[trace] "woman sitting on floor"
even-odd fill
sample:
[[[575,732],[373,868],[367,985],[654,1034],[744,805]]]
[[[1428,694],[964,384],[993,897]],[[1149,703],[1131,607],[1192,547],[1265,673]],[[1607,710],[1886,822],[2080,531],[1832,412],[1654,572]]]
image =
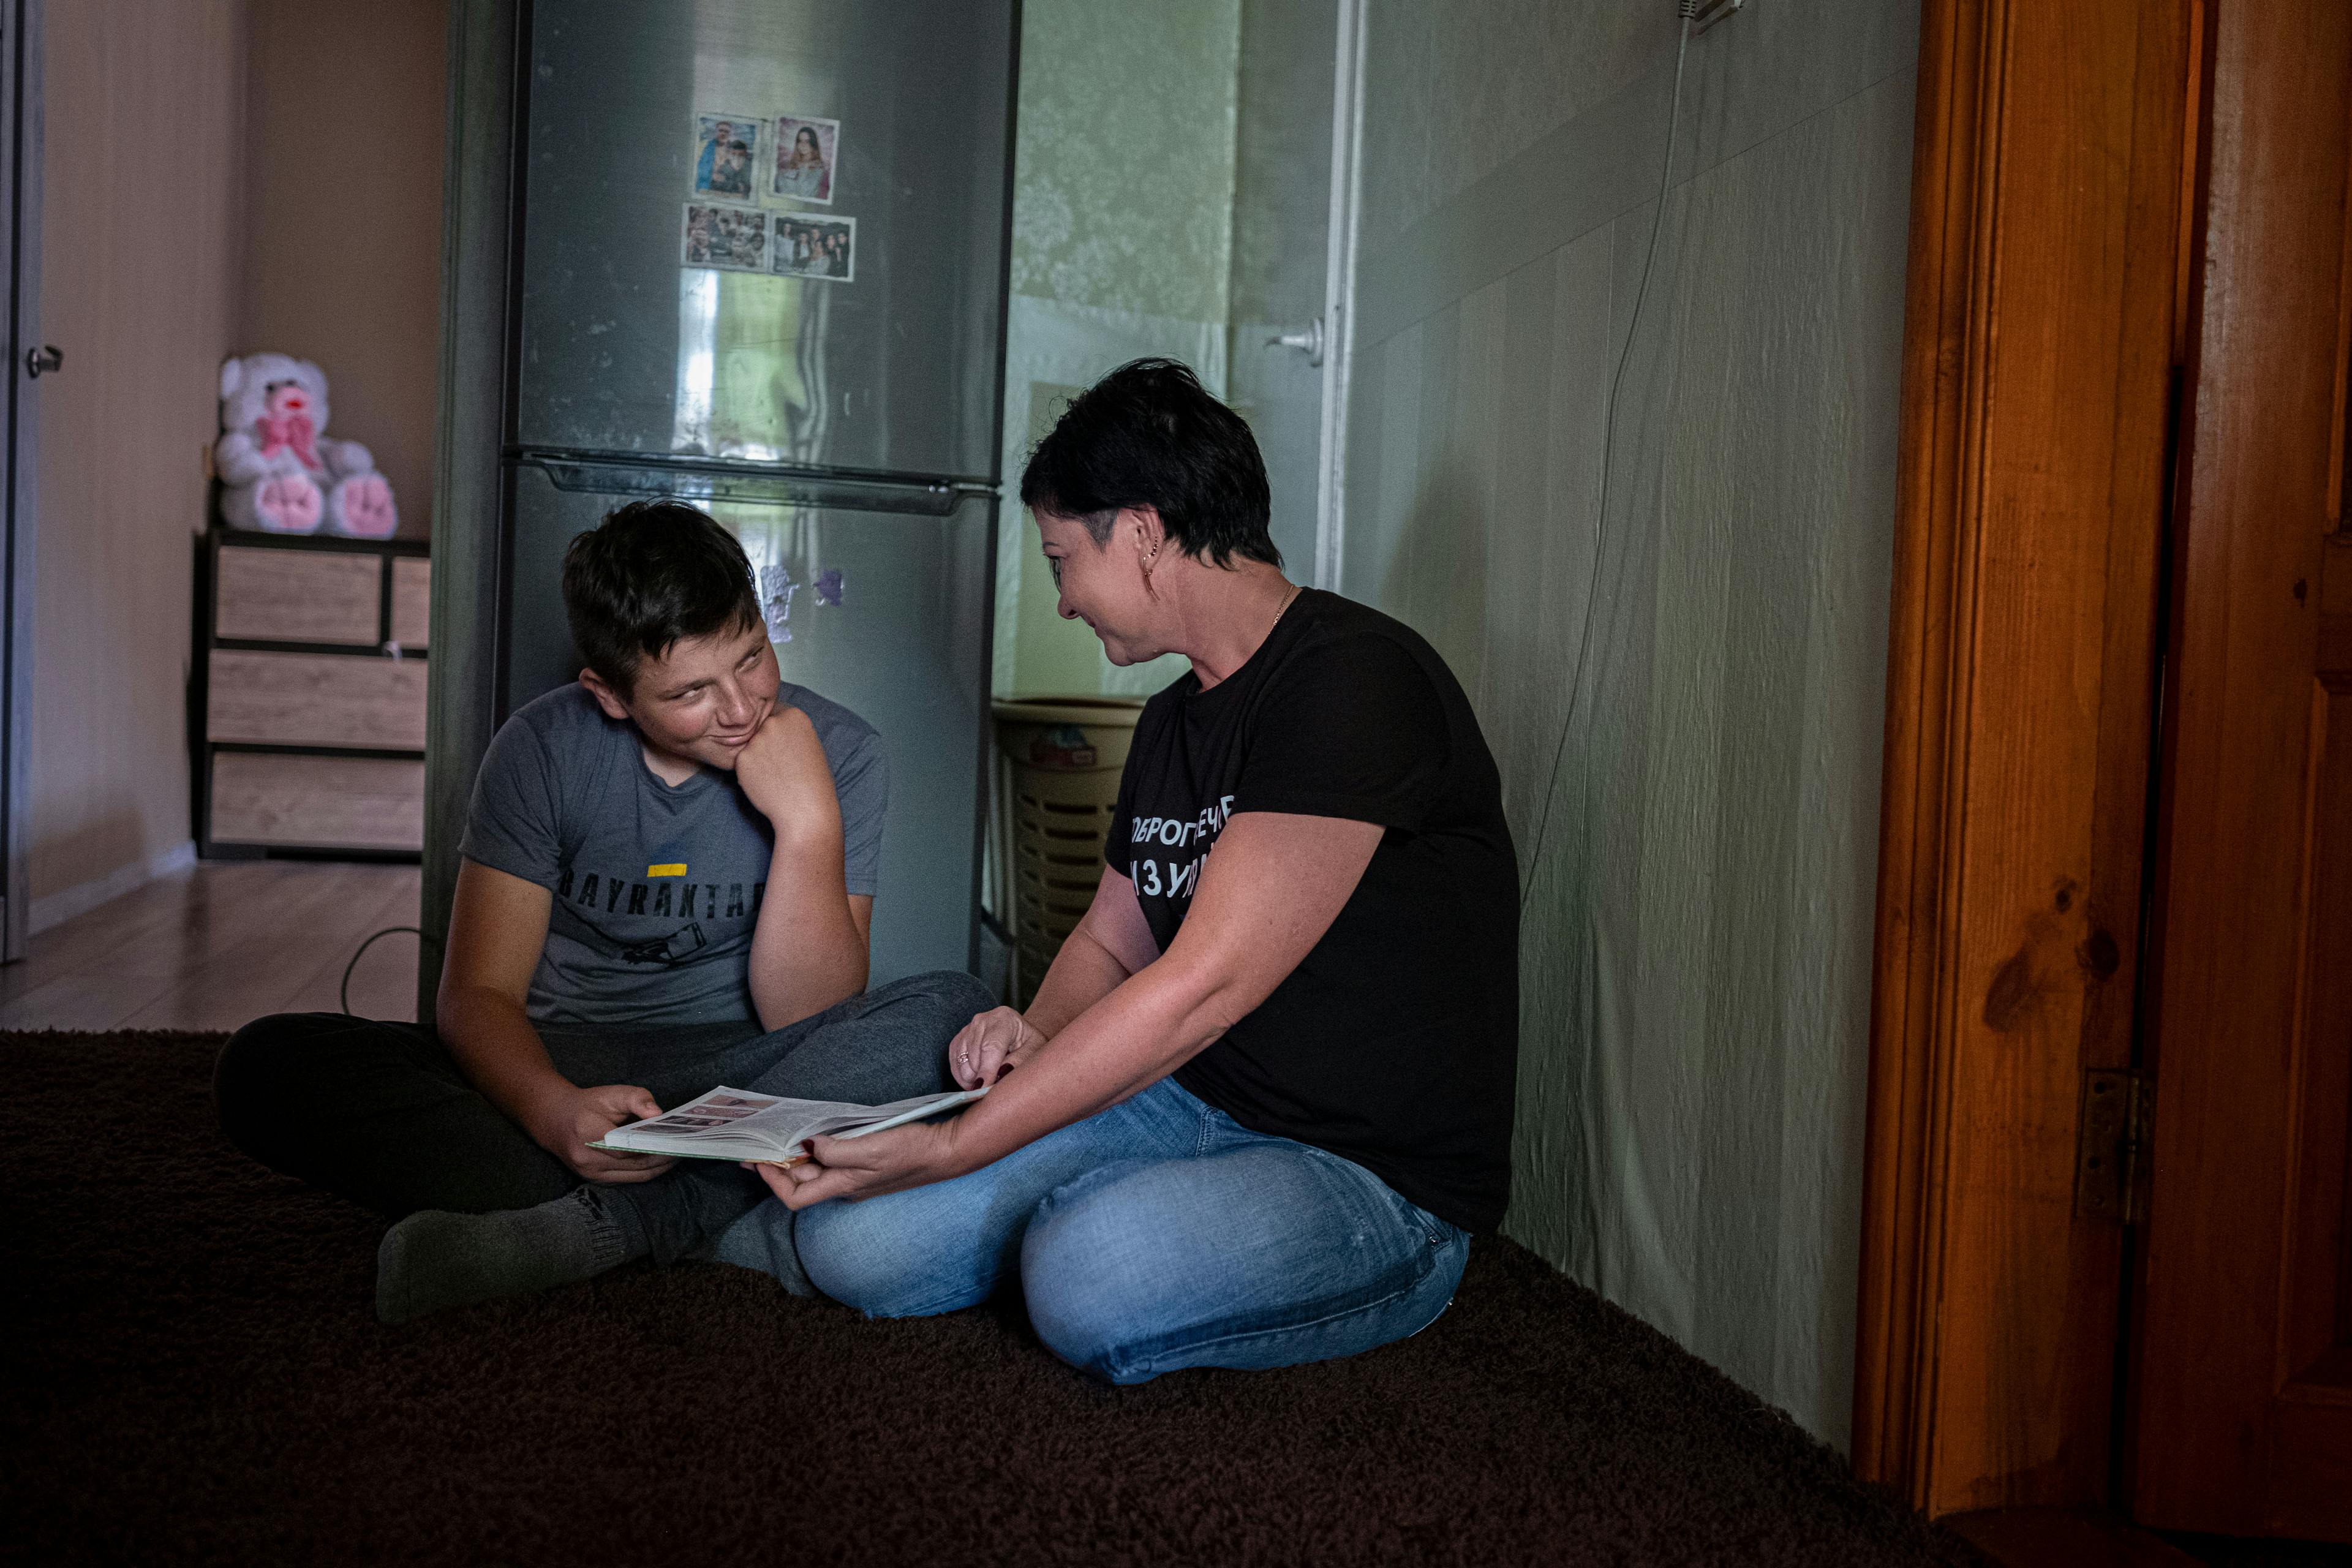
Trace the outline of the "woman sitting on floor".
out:
[[[1067,616],[1084,619],[1122,667],[1175,651],[1192,668],[1145,707],[1126,766],[1098,892],[1027,1010],[982,1013],[948,1047],[953,1076],[992,1091],[960,1117],[849,1141],[817,1140],[811,1163],[760,1171],[797,1218],[797,1255],[818,1289],[878,1318],[947,1312],[980,1301],[1017,1272],[1031,1319],[1046,1344],[1067,1361],[1119,1384],[1188,1366],[1269,1367],[1354,1353],[1410,1335],[1442,1313],[1461,1278],[1471,1233],[1493,1228],[1507,1199],[1517,1016],[1517,876],[1494,763],[1461,687],[1421,636],[1371,608],[1286,582],[1270,536],[1268,480],[1249,428],[1175,363],[1125,365],[1076,400],[1031,458],[1022,482]],[[793,1215],[761,1210],[781,1232]]]

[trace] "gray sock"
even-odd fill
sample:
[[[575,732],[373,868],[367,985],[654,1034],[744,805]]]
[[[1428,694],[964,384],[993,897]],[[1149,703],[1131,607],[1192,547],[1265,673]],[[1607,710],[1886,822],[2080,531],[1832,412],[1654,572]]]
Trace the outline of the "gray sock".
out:
[[[412,1214],[389,1229],[378,1251],[377,1315],[383,1323],[398,1323],[444,1310],[505,1296],[529,1293],[587,1279],[631,1259],[630,1240],[588,1186],[533,1207],[474,1215],[430,1210]]]

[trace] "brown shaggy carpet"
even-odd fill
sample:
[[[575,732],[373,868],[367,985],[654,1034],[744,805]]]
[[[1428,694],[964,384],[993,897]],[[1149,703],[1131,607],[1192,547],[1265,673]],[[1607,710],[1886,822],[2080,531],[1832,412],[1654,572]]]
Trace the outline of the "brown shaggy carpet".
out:
[[[1852,1479],[1839,1458],[1670,1342],[1503,1240],[1479,1243],[1454,1308],[1418,1338],[1354,1360],[1265,1373],[1187,1373],[1125,1391],[1094,1385],[1043,1352],[1010,1306],[923,1321],[871,1323],[724,1266],[627,1269],[588,1285],[386,1330],[372,1319],[372,1267],[381,1226],[365,1214],[251,1165],[219,1140],[208,1096],[213,1036],[0,1035],[6,1261],[0,1290],[0,1557],[37,1563],[1965,1563],[1969,1549]]]

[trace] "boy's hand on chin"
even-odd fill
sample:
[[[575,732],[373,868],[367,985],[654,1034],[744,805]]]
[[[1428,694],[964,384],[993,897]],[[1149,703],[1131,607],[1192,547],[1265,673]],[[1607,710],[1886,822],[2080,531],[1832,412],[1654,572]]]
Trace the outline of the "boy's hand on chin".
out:
[[[836,837],[841,831],[839,807],[827,759],[808,717],[795,707],[779,705],[742,750],[734,769],[745,795],[779,832],[828,832]]]

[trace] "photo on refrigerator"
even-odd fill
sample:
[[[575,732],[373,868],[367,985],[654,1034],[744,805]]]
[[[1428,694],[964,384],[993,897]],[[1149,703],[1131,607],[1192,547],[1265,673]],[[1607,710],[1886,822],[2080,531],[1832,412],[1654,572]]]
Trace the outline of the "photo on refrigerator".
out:
[[[777,275],[843,282],[855,279],[855,217],[810,217],[781,214],[776,216],[774,247],[770,269]]]
[[[695,118],[692,192],[695,195],[752,201],[755,190],[755,177],[765,123],[763,117],[715,113],[698,113]]]
[[[775,121],[774,159],[771,195],[814,204],[831,205],[840,140],[840,123],[837,120],[786,115]]]
[[[714,204],[688,203],[685,209],[682,262],[686,267],[756,271],[762,268],[767,247],[769,214],[758,209]]]

